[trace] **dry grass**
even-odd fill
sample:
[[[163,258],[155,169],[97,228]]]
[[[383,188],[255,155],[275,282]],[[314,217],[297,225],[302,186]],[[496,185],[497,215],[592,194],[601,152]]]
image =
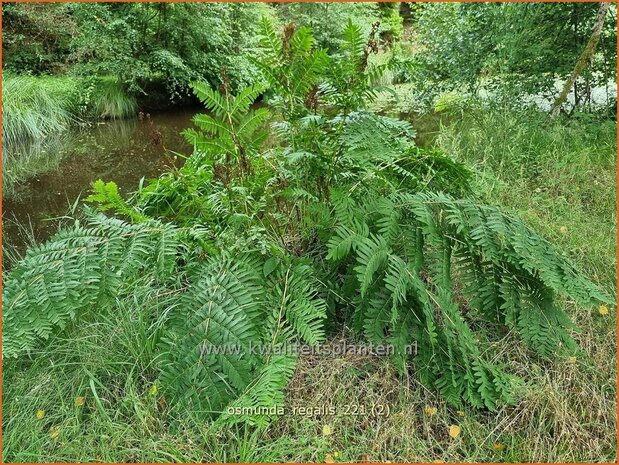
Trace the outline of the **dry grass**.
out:
[[[495,412],[460,410],[447,404],[417,381],[412,366],[409,375],[399,375],[389,360],[370,356],[314,356],[303,358],[288,389],[287,401],[288,413],[295,406],[331,409],[338,413],[331,415],[300,416],[288,415],[280,418],[270,429],[265,440],[280,444],[290,443],[289,452],[281,459],[287,461],[324,461],[327,455],[337,451],[341,462],[372,461],[415,462],[450,461],[571,462],[614,461],[616,454],[615,354],[616,350],[612,318],[581,311],[577,313],[583,333],[578,338],[586,355],[572,363],[569,359],[558,360],[552,364],[536,363],[521,345],[508,336],[493,345],[497,359],[525,380],[516,405],[502,408]],[[346,415],[349,406],[366,406],[368,414]],[[390,412],[385,415],[371,414],[372,405],[388,406]],[[450,425],[459,425],[462,431],[456,439],[448,435]],[[324,424],[334,428],[331,436],[323,437],[321,431]],[[428,415],[425,407],[436,407],[436,414]]]

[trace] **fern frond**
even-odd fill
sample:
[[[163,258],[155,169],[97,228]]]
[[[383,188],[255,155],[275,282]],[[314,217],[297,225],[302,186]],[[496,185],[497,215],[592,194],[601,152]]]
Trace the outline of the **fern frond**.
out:
[[[251,406],[271,406],[282,401],[282,391],[291,375],[295,358],[286,352],[290,344],[302,341],[311,345],[324,340],[325,303],[320,297],[310,267],[301,263],[277,264],[265,279],[263,261],[248,254],[227,255],[211,257],[191,276],[187,290],[168,303],[170,316],[167,324],[161,382],[171,399],[191,404],[193,408],[211,416],[220,416],[226,406],[233,407],[252,400]],[[221,417],[222,421],[260,421],[261,415],[248,414],[231,417],[225,414]],[[217,396],[211,396],[211,390],[216,390]]]
[[[356,59],[357,62],[353,62],[353,66],[358,66],[358,60],[362,54],[366,45],[364,37],[359,26],[353,23],[352,19],[349,18],[342,34],[342,40],[341,51],[347,54],[350,60]]]
[[[190,85],[195,94],[198,98],[205,106],[206,109],[212,112],[219,117],[225,114],[229,111],[229,107],[226,101],[220,93],[210,87],[207,83],[201,82],[192,82]]]
[[[156,269],[163,278],[173,270],[179,246],[177,230],[171,225],[151,222],[132,225],[119,220],[96,215],[87,227],[77,225],[71,229],[60,232],[46,243],[30,249],[25,256],[7,275],[3,292],[3,356],[14,357],[33,351],[41,339],[46,339],[96,306],[110,305],[124,281],[142,270],[150,271]]]
[[[222,121],[214,118],[212,116],[205,114],[197,114],[192,118],[192,122],[197,126],[203,131],[209,134],[214,137],[225,138],[230,138],[232,135],[232,131],[230,126]]]
[[[363,297],[369,288],[373,283],[375,274],[386,262],[390,250],[384,237],[370,234],[370,236],[362,240],[357,247],[357,258],[358,264],[355,268],[360,285],[361,296]]]
[[[238,94],[233,99],[230,109],[230,113],[234,115],[242,115],[249,111],[251,105],[255,102],[259,95],[265,91],[264,85],[260,83],[256,83],[240,90]]]

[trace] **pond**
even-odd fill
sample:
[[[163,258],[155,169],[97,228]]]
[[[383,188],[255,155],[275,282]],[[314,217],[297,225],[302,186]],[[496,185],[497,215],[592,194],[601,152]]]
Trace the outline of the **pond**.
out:
[[[194,109],[148,115],[141,119],[117,120],[107,121],[44,141],[27,144],[19,148],[5,148],[4,157],[26,157],[39,166],[44,166],[44,172],[40,172],[2,194],[3,248],[22,252],[32,240],[44,241],[58,230],[58,218],[64,216],[77,199],[88,196],[91,183],[98,179],[116,182],[122,192],[127,193],[136,189],[142,177],[147,179],[156,177],[174,162],[171,151],[190,155],[191,148],[179,133],[184,129],[192,126],[191,117],[200,110]]]

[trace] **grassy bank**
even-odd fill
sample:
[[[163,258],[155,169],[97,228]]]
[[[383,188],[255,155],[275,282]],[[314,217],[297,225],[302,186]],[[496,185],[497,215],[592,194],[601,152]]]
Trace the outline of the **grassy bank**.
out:
[[[400,376],[388,361],[366,356],[315,356],[302,358],[286,394],[287,407],[333,407],[339,414],[307,416],[282,415],[266,429],[234,428],[219,430],[172,409],[157,390],[154,354],[148,341],[153,317],[150,304],[157,294],[131,295],[132,302],[119,302],[116,310],[77,327],[69,339],[57,337],[31,362],[5,362],[3,452],[5,461],[197,462],[202,461],[280,462],[285,461],[434,461],[549,462],[614,461],[616,456],[615,360],[616,348],[614,310],[609,316],[562,301],[581,331],[577,336],[584,355],[545,362],[535,357],[510,333],[501,335],[486,323],[495,360],[529,381],[520,387],[518,404],[491,412],[454,408],[418,383],[413,366],[410,377]],[[611,292],[615,291],[615,122],[594,119],[550,120],[545,114],[470,107],[465,113],[452,115],[435,141],[455,157],[468,163],[476,172],[481,194],[488,203],[501,204],[521,216],[569,255],[584,271]],[[388,415],[353,414],[356,406],[389,406]],[[460,435],[449,435],[450,426],[459,426]],[[345,333],[334,336],[334,341],[349,336]]]
[[[54,169],[62,158],[63,139],[70,128],[103,119],[124,118],[135,114],[137,110],[136,100],[125,92],[119,82],[113,77],[91,78],[81,78],[66,76],[24,76],[4,75],[3,80],[3,119],[2,123],[3,145],[3,196],[11,195],[15,184],[39,173]]]
[[[2,88],[3,100],[3,143],[5,147],[10,147],[25,140],[37,140],[64,132],[70,127],[80,122],[105,118],[122,118],[135,113],[136,109],[135,99],[124,92],[119,82],[112,77],[96,78],[81,78],[66,76],[26,76],[4,75]]]
[[[3,100],[3,144],[10,147],[25,139],[37,140],[49,135],[66,131],[77,118],[77,106],[78,98],[76,90],[76,82],[73,78],[59,77],[44,77],[14,76],[8,75],[3,78],[2,94]]]

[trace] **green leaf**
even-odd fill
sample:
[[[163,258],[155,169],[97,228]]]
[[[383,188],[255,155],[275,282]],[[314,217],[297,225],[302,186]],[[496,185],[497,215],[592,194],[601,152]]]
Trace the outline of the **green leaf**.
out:
[[[275,256],[270,258],[264,263],[263,269],[263,273],[266,278],[268,276],[279,266],[280,262],[280,258]]]

